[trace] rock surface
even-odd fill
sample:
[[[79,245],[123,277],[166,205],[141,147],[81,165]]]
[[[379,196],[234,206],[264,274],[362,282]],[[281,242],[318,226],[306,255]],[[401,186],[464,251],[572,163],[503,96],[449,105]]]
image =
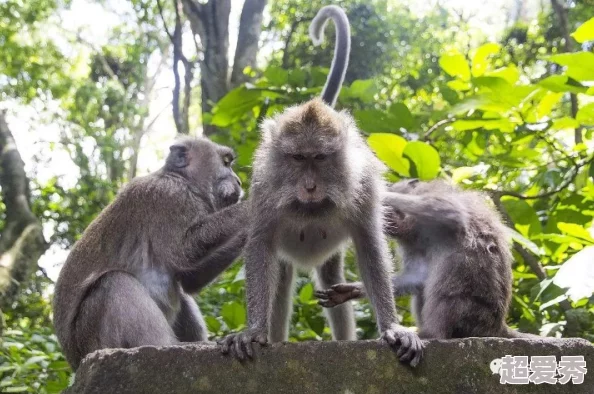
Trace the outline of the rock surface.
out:
[[[256,361],[242,363],[221,354],[217,346],[212,344],[190,344],[161,348],[150,347],[104,350],[93,353],[86,358],[79,369],[74,384],[66,393],[135,393],[275,393],[342,393],[347,394],[369,393],[460,394],[553,393],[594,394],[594,371],[586,373],[583,384],[540,384],[520,385],[500,384],[498,374],[493,374],[490,368],[491,361],[506,355],[520,356],[555,355],[559,362],[561,356],[583,355],[588,367],[594,368],[594,346],[582,339],[540,340],[486,338],[470,338],[457,340],[427,342],[423,362],[414,369],[401,364],[389,347],[374,341],[285,343],[269,346],[259,351]]]

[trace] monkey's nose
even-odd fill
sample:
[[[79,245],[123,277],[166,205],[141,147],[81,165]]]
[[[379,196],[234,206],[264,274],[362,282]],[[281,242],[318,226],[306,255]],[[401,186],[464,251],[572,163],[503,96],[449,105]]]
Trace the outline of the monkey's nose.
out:
[[[311,185],[306,185],[306,187],[305,187],[307,191],[307,192],[311,193],[315,192],[317,186],[315,185],[317,184],[313,184]]]

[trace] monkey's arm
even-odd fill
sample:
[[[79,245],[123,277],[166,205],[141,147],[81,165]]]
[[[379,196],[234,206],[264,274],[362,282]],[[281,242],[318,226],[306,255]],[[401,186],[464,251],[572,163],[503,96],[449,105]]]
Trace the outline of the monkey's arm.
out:
[[[383,196],[383,203],[404,214],[412,216],[421,222],[441,225],[456,231],[465,230],[467,225],[467,215],[465,209],[454,202],[442,196],[424,195],[411,195],[394,192],[386,192]]]
[[[247,357],[254,358],[253,342],[265,346],[268,342],[268,330],[272,301],[274,297],[273,289],[275,289],[279,271],[279,265],[276,259],[273,244],[273,235],[269,234],[268,228],[274,228],[266,223],[255,224],[256,228],[251,231],[245,250],[245,283],[248,312],[248,329],[236,334],[229,335],[220,341],[221,349],[224,355],[230,352],[241,361]]]
[[[190,226],[185,235],[184,242],[184,247],[185,255],[188,259],[188,263],[185,271],[193,271],[199,266],[209,265],[209,263],[200,262],[214,252],[213,259],[216,259],[216,254],[218,250],[225,251],[225,244],[241,233],[239,231],[246,228],[248,219],[248,207],[246,202],[241,202],[211,214],[202,219]],[[241,249],[241,237],[235,241],[236,243],[227,251],[227,256],[231,256],[235,253],[239,253]],[[245,235],[242,240],[245,242]]]
[[[247,231],[243,230],[238,233],[225,243],[214,250],[210,251],[198,264],[198,268],[192,271],[181,273],[179,277],[180,282],[185,292],[190,293],[195,293],[199,291],[210,283],[232,264],[239,256],[244,247],[247,236]]]
[[[402,362],[410,362],[410,366],[416,366],[422,357],[423,345],[416,333],[398,324],[396,317],[396,312],[390,280],[390,264],[388,244],[383,231],[380,207],[370,203],[370,208],[366,215],[359,218],[360,223],[356,224],[352,231],[352,238],[355,246],[358,264],[362,279],[376,314],[377,323],[381,334],[381,339],[393,347],[398,349],[396,355]]]

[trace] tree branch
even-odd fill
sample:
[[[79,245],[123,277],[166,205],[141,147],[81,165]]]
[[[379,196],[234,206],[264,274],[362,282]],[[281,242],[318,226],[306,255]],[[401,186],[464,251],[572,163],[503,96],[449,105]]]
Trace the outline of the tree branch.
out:
[[[231,75],[231,87],[235,87],[249,79],[244,73],[244,69],[247,67],[255,68],[262,23],[263,10],[268,0],[245,0],[240,19],[237,44],[235,54],[233,68]]]

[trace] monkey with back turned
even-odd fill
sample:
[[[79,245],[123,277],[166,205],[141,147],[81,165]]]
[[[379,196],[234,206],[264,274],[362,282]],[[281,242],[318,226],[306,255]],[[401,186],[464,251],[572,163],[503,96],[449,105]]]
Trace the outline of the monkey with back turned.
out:
[[[442,181],[422,182],[415,179],[398,182],[392,185],[384,196],[387,220],[386,232],[397,240],[401,248],[404,272],[392,278],[395,295],[412,294],[413,310],[421,337],[442,339],[470,337],[538,337],[531,334],[521,333],[509,328],[505,321],[511,299],[512,277],[511,267],[512,255],[505,227],[496,211],[488,206],[483,195],[477,192],[463,191]],[[344,283],[316,293],[322,306],[334,307],[352,299],[365,297],[365,289],[362,283]]]
[[[343,10],[335,5],[322,8],[312,22],[310,33],[315,43],[320,42],[325,22],[331,17],[336,25],[336,48],[329,77],[322,93],[322,100],[316,99],[290,109],[262,123],[262,140],[255,154],[249,204],[251,221],[248,240],[244,251],[248,316],[248,330],[227,336],[220,342],[223,353],[232,353],[240,359],[253,356],[253,345],[286,340],[288,335],[288,322],[292,305],[293,279],[295,268],[315,269],[317,285],[321,289],[344,282],[343,255],[347,242],[351,240],[355,246],[359,268],[373,306],[382,340],[394,347],[401,361],[416,365],[421,358],[423,345],[417,334],[397,323],[390,279],[391,265],[388,245],[384,234],[381,198],[385,186],[380,175],[386,169],[374,155],[355,126],[353,118],[345,112],[337,112],[333,108],[344,78],[350,47],[349,22]],[[354,313],[349,303],[327,311],[334,340],[356,340]]]
[[[205,138],[183,138],[173,145],[163,168],[150,175],[133,179],[87,228],[70,253],[57,281],[54,299],[54,323],[57,335],[67,360],[76,371],[83,356],[101,348],[126,348],[147,345],[161,346],[184,342],[207,340],[207,333],[201,313],[189,293],[197,292],[231,264],[241,251],[246,240],[247,212],[245,203],[239,201],[243,193],[240,180],[231,168],[235,155],[230,148],[216,144]]]

